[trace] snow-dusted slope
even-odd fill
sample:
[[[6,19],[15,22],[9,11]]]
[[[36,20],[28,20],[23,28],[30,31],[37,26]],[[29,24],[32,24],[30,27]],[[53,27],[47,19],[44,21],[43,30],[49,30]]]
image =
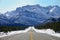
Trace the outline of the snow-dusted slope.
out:
[[[4,19],[4,16],[3,19],[4,20],[8,20],[6,22],[9,22],[10,24],[13,23],[14,25],[14,23],[27,25],[35,25],[43,23],[51,17],[58,17],[59,19],[60,15],[60,10],[59,12],[60,8],[59,6],[53,6],[43,7],[39,5],[29,5],[25,6],[16,8],[17,9],[10,12],[7,12],[3,15],[5,15],[7,19]],[[4,21],[1,23],[5,23]],[[1,18],[0,17],[0,19],[1,19]]]

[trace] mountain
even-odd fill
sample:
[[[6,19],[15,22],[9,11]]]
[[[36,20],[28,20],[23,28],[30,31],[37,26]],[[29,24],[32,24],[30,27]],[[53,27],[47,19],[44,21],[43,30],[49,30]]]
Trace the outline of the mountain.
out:
[[[10,12],[6,12],[5,14],[0,15],[1,16],[0,19],[0,24],[2,24],[2,25],[6,23],[7,24],[19,24],[32,26],[33,25],[37,25],[43,23],[48,21],[46,20],[50,20],[48,19],[52,17],[53,19],[55,16],[55,19],[60,17],[60,10],[59,12],[60,8],[59,6],[51,6],[43,7],[39,5],[26,5],[28,6],[24,6],[16,8],[17,9]]]
[[[54,6],[49,10],[51,11],[48,11],[49,16],[53,17],[57,17],[55,18],[60,17],[60,10],[59,12],[60,8],[59,6]]]

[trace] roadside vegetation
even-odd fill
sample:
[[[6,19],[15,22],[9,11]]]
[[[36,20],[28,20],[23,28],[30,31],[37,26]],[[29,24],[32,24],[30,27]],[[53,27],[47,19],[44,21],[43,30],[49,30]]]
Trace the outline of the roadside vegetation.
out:
[[[49,22],[51,23],[47,23],[40,25],[34,27],[37,29],[52,29],[56,32],[60,32],[60,22]],[[29,27],[27,26],[0,26],[0,32],[5,32],[18,30],[23,30]]]
[[[41,25],[35,26],[36,29],[52,29],[56,32],[60,32],[60,22],[52,22],[50,23],[43,24]]]
[[[25,26],[0,26],[0,32],[5,32],[12,31],[19,30],[23,30],[29,27]]]

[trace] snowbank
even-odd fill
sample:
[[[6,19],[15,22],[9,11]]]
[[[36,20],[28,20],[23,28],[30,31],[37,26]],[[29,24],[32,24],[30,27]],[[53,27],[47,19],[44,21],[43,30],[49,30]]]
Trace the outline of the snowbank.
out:
[[[28,31],[32,28],[30,27],[24,30],[14,31],[12,31],[7,33],[7,34],[3,32],[0,32],[0,37],[3,37],[13,35],[23,33],[29,32]]]
[[[33,26],[32,28],[35,32],[42,33],[48,34],[53,36],[60,37],[60,33],[56,33],[54,30],[50,29],[39,29],[41,30],[35,29]]]
[[[16,34],[25,33],[29,31],[30,30],[34,30],[35,32],[48,34],[53,36],[60,37],[60,33],[55,33],[55,31],[51,29],[41,29],[39,30],[34,28],[34,27],[30,27],[24,30],[14,31],[12,31],[7,33],[7,36],[5,33],[1,32],[0,33],[0,37],[3,37],[12,35]]]

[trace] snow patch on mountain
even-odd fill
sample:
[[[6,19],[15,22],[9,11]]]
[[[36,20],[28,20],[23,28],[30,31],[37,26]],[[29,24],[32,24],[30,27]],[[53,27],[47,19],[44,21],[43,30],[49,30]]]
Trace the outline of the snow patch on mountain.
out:
[[[52,10],[51,8],[49,12],[53,12],[54,11],[56,7],[53,7]]]

